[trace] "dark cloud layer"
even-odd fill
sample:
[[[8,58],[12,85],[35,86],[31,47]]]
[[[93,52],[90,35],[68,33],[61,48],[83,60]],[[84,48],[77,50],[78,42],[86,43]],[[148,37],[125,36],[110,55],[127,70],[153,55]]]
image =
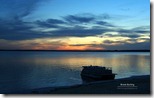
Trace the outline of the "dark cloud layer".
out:
[[[37,20],[32,22],[28,22],[24,21],[25,17],[32,14],[35,10],[40,2],[44,2],[46,0],[27,0],[25,3],[25,0],[0,0],[0,12],[1,10],[0,17],[0,39],[9,40],[28,40],[30,39],[54,37],[54,38],[61,37],[79,37],[96,36],[101,35],[111,37],[121,36],[124,37],[128,37],[131,39],[139,38],[142,34],[149,34],[150,36],[150,26],[146,26],[138,27],[130,29],[123,29],[119,27],[117,30],[117,26],[112,23],[108,22],[107,20],[111,19],[111,16],[110,16],[106,14],[98,15],[94,15],[90,13],[84,13],[72,15],[69,15],[61,17],[61,19],[55,19],[51,18],[46,20]],[[95,47],[106,47],[106,49],[136,49],[135,47],[142,49],[142,47],[149,47],[150,41],[146,38],[141,39],[143,40],[147,40],[147,42],[131,44],[129,43],[124,43],[121,45],[112,46],[108,45],[90,45],[88,46]],[[118,34],[117,35],[111,34],[104,34],[107,32],[118,32]],[[104,42],[109,44],[111,43],[115,43],[108,40],[109,41]],[[52,28],[57,30],[52,31],[47,29],[52,29]],[[123,42],[115,42],[117,43],[121,43]],[[47,30],[49,31],[44,31]]]
[[[107,50],[149,50],[150,48],[150,44],[149,40],[148,42],[134,43],[130,43],[119,41],[115,42],[108,40],[105,41],[101,44],[74,44],[69,46],[86,46],[98,48],[105,48]],[[120,44],[112,45],[112,44],[114,43],[118,43]]]
[[[53,31],[48,33],[51,33],[53,37],[65,37],[69,36],[82,37],[91,36],[95,36],[106,32],[107,31],[109,30],[107,29],[62,29],[64,30]]]
[[[129,33],[131,34],[127,33],[122,34],[124,33],[116,35],[109,34],[108,37],[117,37],[115,36],[119,37],[118,36],[131,38],[137,38],[141,36],[140,34],[135,34],[137,33],[133,34]]]
[[[109,24],[105,22],[100,25],[104,25],[103,24],[106,26],[99,26],[94,28],[88,28],[85,26],[81,26],[77,24],[73,23],[75,24],[71,26],[66,21],[55,19],[49,19],[45,21],[36,20],[38,21],[32,22],[25,22],[21,20],[17,20],[13,22],[11,20],[10,22],[6,21],[0,21],[0,39],[15,40],[20,40],[40,38],[49,37],[64,37],[73,36],[78,37],[95,36],[100,35],[106,32],[116,32],[120,33],[118,35],[106,34],[103,36],[114,37],[119,36],[132,38],[136,38],[140,37],[140,34],[149,33],[151,31],[145,30],[147,31],[143,30],[143,32],[141,29],[137,30],[131,29],[130,30],[120,29],[109,28],[107,28],[112,26],[107,26]],[[44,28],[48,29],[52,28],[56,28],[58,30],[50,31],[46,31],[48,32],[36,30],[34,31],[33,29],[39,28]],[[60,26],[63,24],[65,26]]]
[[[65,22],[63,20],[53,19],[48,19],[45,21],[51,24],[64,24]]]
[[[54,19],[47,19],[46,21],[42,21],[38,20],[34,22],[36,24],[41,27],[52,28],[58,28],[61,27],[57,25],[60,24],[64,24],[66,23],[62,20]]]
[[[45,37],[41,34],[40,33],[42,32],[38,32],[31,30],[34,28],[33,23],[23,21],[23,18],[29,15],[34,11],[38,4],[38,3],[46,1],[47,0],[27,0],[25,3],[25,0],[0,0],[0,31],[0,39],[13,40],[22,40],[29,39],[38,38],[42,36]]]
[[[37,20],[35,23],[40,27],[51,28],[59,28],[59,26],[57,24],[44,21]]]
[[[140,43],[131,43],[133,44],[129,43],[126,43],[118,45],[113,46],[111,45],[103,45],[103,47],[104,47],[108,50],[149,50],[150,48],[150,42],[142,42]]]
[[[114,27],[114,25],[104,21],[97,21],[96,24],[104,26]]]
[[[79,16],[73,15],[69,15],[63,18],[65,19],[65,20],[71,23],[89,23],[95,19],[95,18],[91,16],[89,17]]]
[[[25,0],[27,1],[23,0],[0,0],[0,12],[1,10],[0,18],[4,19],[5,20],[13,20],[11,21],[15,20],[19,20],[26,16],[30,15],[35,9],[37,6],[37,4],[43,1],[43,2],[46,0],[42,1],[44,0]]]
[[[138,28],[129,29],[131,30],[127,29],[122,29],[116,30],[120,33],[126,34],[133,33],[142,33],[140,34],[145,33],[149,33],[151,31],[146,29],[141,29],[142,27],[136,27]],[[149,26],[148,26],[149,28],[151,27]],[[144,28],[145,27],[143,27],[143,28]]]

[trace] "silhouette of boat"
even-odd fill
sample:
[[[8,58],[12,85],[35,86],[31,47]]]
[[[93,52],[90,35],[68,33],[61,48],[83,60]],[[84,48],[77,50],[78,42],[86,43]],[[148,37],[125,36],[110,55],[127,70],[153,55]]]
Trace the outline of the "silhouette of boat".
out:
[[[112,73],[112,68],[111,67],[107,67],[95,66],[83,66],[82,65],[83,69],[81,72],[81,77],[84,83],[85,82],[91,82],[95,81],[110,80],[114,80],[116,74]]]

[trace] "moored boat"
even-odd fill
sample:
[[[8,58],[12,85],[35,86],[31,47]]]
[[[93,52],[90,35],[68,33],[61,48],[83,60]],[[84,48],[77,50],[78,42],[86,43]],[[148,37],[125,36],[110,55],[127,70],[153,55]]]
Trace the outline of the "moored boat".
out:
[[[107,67],[95,66],[83,66],[83,70],[81,72],[81,77],[84,83],[85,82],[90,82],[97,81],[110,80],[114,80],[116,74],[112,73],[112,68],[111,67]]]

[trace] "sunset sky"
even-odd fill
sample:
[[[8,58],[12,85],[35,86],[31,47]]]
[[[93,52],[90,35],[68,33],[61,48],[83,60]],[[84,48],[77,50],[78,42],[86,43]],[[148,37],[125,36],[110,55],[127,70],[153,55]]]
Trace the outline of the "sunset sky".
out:
[[[150,0],[0,0],[0,49],[21,49],[44,50],[135,50],[150,49]]]

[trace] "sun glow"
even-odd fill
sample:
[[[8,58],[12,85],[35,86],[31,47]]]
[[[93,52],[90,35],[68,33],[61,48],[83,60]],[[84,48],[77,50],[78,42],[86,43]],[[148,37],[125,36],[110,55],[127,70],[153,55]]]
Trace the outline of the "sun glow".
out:
[[[103,50],[105,49],[104,45],[114,46],[118,45],[122,45],[124,43],[134,43],[134,41],[127,37],[116,36],[110,37],[104,36],[106,37],[93,36],[90,36],[86,37],[73,37],[57,38],[40,38],[28,40],[16,41],[12,42],[6,41],[6,46],[11,46],[11,47],[19,45],[20,47],[18,48],[22,49],[26,49],[41,50]],[[140,42],[144,42],[146,41],[146,37],[142,37],[142,39],[138,39],[135,41]],[[2,41],[5,42],[5,40]],[[3,46],[4,48],[6,47],[4,46]],[[114,34],[116,34],[115,32]]]

